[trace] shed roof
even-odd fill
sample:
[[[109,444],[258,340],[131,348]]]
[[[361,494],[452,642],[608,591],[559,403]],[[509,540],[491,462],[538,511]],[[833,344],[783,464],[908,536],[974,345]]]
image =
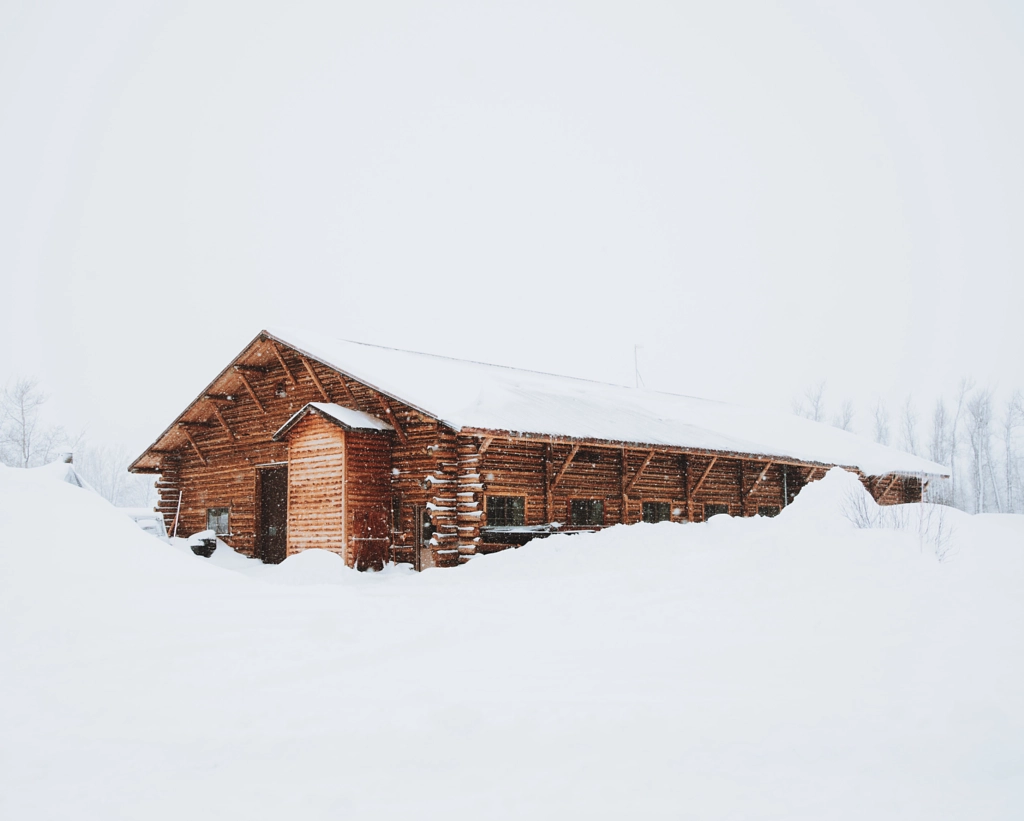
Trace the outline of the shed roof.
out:
[[[265,331],[269,336],[458,430],[477,429],[744,453],[855,467],[872,476],[886,473],[948,475],[947,467],[826,425],[778,411],[758,409],[709,400],[354,342],[283,327]]]
[[[347,430],[392,431],[392,426],[373,415],[360,411],[351,409],[332,403],[311,402],[305,405],[288,419],[271,438],[276,441],[284,438],[287,434],[299,421],[310,413],[314,412],[331,422]]]

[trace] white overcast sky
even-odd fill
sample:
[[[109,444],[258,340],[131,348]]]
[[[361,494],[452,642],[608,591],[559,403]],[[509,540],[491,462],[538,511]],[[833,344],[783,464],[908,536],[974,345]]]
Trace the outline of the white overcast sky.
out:
[[[53,396],[52,411],[97,439],[145,446],[252,336],[271,324],[303,326],[346,338],[630,383],[635,343],[648,387],[782,408],[807,385],[827,377],[830,400],[854,397],[862,412],[855,425],[868,429],[867,408],[880,395],[895,404],[912,391],[926,404],[966,373],[1001,386],[1022,385],[1024,285],[1024,2],[747,3],[492,3],[0,2],[0,383],[19,374],[38,376]]]

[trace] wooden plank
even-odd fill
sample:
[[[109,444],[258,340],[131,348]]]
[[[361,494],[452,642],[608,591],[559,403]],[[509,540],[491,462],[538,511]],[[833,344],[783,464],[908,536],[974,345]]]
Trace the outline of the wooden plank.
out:
[[[238,439],[229,425],[216,402],[210,402],[214,414],[230,437],[233,439]]]
[[[187,428],[182,428],[183,433],[190,443],[195,451],[199,459],[204,466],[208,465],[208,462],[192,435]]]
[[[271,347],[288,380],[294,385],[298,385],[297,380],[290,370],[286,362],[278,345],[272,342]]]
[[[629,481],[624,492],[630,494],[646,469],[654,458],[657,452],[654,450],[650,450],[647,455],[644,461],[633,476]],[[623,449],[623,453],[625,456],[625,449]]]
[[[244,364],[236,364],[234,367],[236,371],[242,371],[259,374],[265,374],[269,373],[271,369],[269,367]]]
[[[310,376],[325,402],[331,402],[333,401],[315,371],[310,361],[304,356],[300,356],[300,359]]]
[[[819,467],[812,467],[806,475],[803,480],[804,484],[810,483],[814,479],[814,474],[818,471]]]
[[[481,458],[491,445],[496,437],[493,436],[488,436],[483,439],[481,444],[478,450],[478,454]]]
[[[358,401],[356,398],[354,393],[345,376],[339,373],[338,377],[343,389],[350,404],[353,409],[359,410],[360,408]]]
[[[252,385],[249,381],[244,372],[238,370],[237,375],[241,380],[248,393],[262,413],[266,414],[266,409],[259,399]]]
[[[377,397],[379,402],[385,413],[385,417],[393,427],[398,438],[401,444],[406,446],[408,439],[403,428],[386,399],[378,393]]]
[[[700,489],[710,474],[718,459],[718,456],[712,458],[708,466],[695,486],[690,493],[691,497],[695,495]]]
[[[580,444],[576,443],[573,446],[564,463],[561,468],[555,476],[551,484],[551,489],[554,490],[565,475],[570,467],[573,460],[577,454],[580,448]]]
[[[758,488],[759,484],[763,481],[769,470],[773,466],[773,462],[768,462],[749,490],[748,489],[743,497],[748,498]]]

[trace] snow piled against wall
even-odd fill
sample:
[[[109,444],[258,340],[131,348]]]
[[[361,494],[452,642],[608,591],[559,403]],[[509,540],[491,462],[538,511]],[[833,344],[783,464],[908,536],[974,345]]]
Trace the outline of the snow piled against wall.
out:
[[[558,818],[1010,819],[1024,816],[1024,601],[1024,518],[945,513],[953,531],[941,563],[915,514],[858,529],[843,512],[864,507],[857,482],[839,470],[809,487],[776,520],[715,518],[703,525],[642,525],[547,539],[452,570],[356,574],[318,550],[268,568],[220,549],[208,561],[150,537],[98,497],[79,488],[0,468],[0,816],[19,819],[340,818]]]

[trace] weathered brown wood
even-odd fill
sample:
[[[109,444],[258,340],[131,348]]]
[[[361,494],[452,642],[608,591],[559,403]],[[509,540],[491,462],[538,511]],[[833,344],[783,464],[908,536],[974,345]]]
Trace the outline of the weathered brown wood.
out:
[[[269,373],[271,369],[269,367],[238,363],[234,365],[236,371],[242,371],[257,374],[264,374]]]
[[[409,441],[407,437],[400,421],[394,413],[390,404],[384,396],[378,394],[378,400],[380,405],[384,412],[385,418],[392,426],[401,444],[405,445]]]
[[[580,449],[580,445],[577,443],[572,446],[572,448],[559,471],[555,475],[551,483],[552,489],[556,488],[571,466],[574,458],[578,453]]]
[[[490,436],[483,438],[479,448],[479,454],[481,458],[484,455],[496,437]]]
[[[764,480],[770,469],[774,463],[772,462],[768,462],[750,488],[745,491],[744,498],[750,497],[758,488],[760,483]]]
[[[282,368],[287,378],[292,385],[297,385],[298,383],[296,378],[292,373],[283,356],[278,344],[271,342],[270,347]]]
[[[348,379],[343,375],[339,375],[339,379],[348,402],[353,409],[360,410],[359,404],[351,387],[349,384]]]
[[[232,439],[237,439],[237,437],[226,420],[216,402],[210,402],[212,411],[224,429]]]
[[[634,488],[656,455],[657,451],[650,450],[644,460],[626,486],[625,492],[630,495]],[[625,448],[623,452],[625,455]]]
[[[246,389],[253,401],[260,410],[261,412],[266,413],[266,408],[260,400],[256,392],[245,373],[241,371],[238,371],[237,375]]]
[[[718,456],[712,458],[710,463],[701,476],[695,486],[691,489],[690,494],[691,497],[696,495],[705,482],[718,461]]]
[[[811,467],[807,474],[803,478],[803,483],[805,484],[809,483],[814,480],[814,474],[818,471],[819,467]]]
[[[187,428],[182,428],[183,433],[191,445],[200,461],[204,466],[208,464],[208,462],[198,444]]]
[[[197,421],[183,420],[178,423],[183,428],[197,428],[201,429],[208,428],[213,428],[217,426],[216,424],[208,421]]]
[[[312,364],[306,356],[300,356],[300,360],[310,376],[314,384],[325,402],[331,402],[333,401],[319,377],[316,373]]]

